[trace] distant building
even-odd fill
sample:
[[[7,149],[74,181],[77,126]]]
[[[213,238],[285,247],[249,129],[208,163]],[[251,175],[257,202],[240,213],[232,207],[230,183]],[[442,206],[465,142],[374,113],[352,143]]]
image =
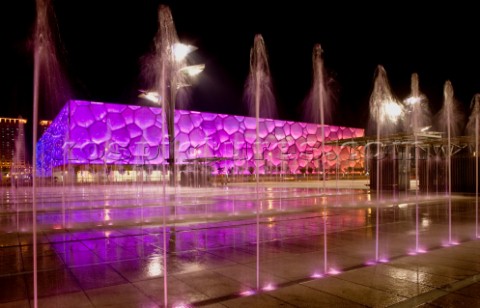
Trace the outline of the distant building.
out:
[[[46,131],[51,124],[53,122],[50,120],[40,120],[39,123],[38,132],[38,136],[42,136]]]
[[[227,173],[233,175],[253,174],[256,164],[261,175],[284,174],[320,174],[323,170],[328,173],[334,173],[338,170],[345,171],[360,171],[364,169],[363,147],[352,150],[352,146],[342,146],[341,140],[364,136],[364,129],[327,125],[323,128],[318,124],[268,119],[258,119],[258,130],[255,118],[222,114],[181,110],[175,110],[174,120],[176,155],[176,165],[180,172],[189,175],[197,173],[200,168],[208,174],[215,175]],[[108,181],[159,180],[163,178],[161,166],[168,163],[169,145],[162,136],[162,110],[158,108],[75,100],[70,100],[64,107],[37,143],[37,174],[44,176],[52,176],[59,180],[82,182]],[[338,139],[338,144],[321,146],[323,139],[331,142]]]
[[[29,176],[30,172],[30,168],[26,158],[26,150],[24,126],[27,122],[27,120],[20,117],[18,118],[0,118],[0,177],[2,183],[11,182],[12,176],[19,178],[24,178]]]

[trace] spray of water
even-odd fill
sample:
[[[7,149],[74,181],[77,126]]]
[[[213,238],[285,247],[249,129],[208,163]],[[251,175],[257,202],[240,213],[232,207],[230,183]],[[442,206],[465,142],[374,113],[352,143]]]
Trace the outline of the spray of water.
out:
[[[404,125],[406,125],[406,131],[412,133],[417,133],[423,130],[428,130],[432,124],[431,121],[431,113],[428,106],[428,101],[425,95],[420,91],[418,74],[414,73],[411,76],[411,95],[405,101],[406,108],[405,112],[411,116],[406,116],[404,120]]]
[[[472,100],[470,105],[471,111],[465,130],[466,135],[471,136],[473,137],[478,136],[478,132],[476,129],[475,122],[477,118],[480,114],[480,94],[476,93],[478,94],[475,94]]]
[[[256,289],[260,290],[260,221],[260,211],[259,188],[259,163],[261,158],[261,154],[259,132],[259,122],[262,98],[266,85],[270,84],[269,79],[270,77],[264,42],[261,35],[255,35],[254,44],[250,54],[250,74],[247,89],[251,90],[251,94],[250,97],[253,98],[256,123],[256,148],[255,152],[256,192]]]
[[[64,58],[64,49],[61,43],[55,14],[50,0],[37,0],[36,3],[37,16],[35,30],[33,39],[34,53],[36,54],[35,65],[38,65],[38,71],[42,73],[38,81],[38,90],[36,94],[40,106],[45,107],[39,110],[41,116],[52,118],[57,115],[60,109],[72,95],[72,90],[66,73],[60,60]]]
[[[446,191],[448,200],[448,216],[449,226],[448,231],[449,244],[453,243],[452,242],[452,237],[451,214],[451,194],[452,190],[451,183],[451,158],[452,154],[451,139],[454,134],[459,131],[459,123],[456,123],[455,118],[455,111],[458,110],[455,103],[453,87],[450,81],[446,81],[444,87],[444,104],[440,112],[441,118],[445,119],[444,127],[446,131],[447,141],[446,154],[447,180],[448,178]]]
[[[331,120],[334,98],[331,85],[332,85],[334,81],[327,73],[324,66],[323,55],[323,50],[320,44],[315,44],[312,53],[313,75],[312,86],[308,94],[303,103],[304,110],[303,117],[306,122],[319,123],[325,124]],[[321,114],[323,111],[324,123],[321,120]]]
[[[377,134],[386,135],[397,132],[404,110],[403,107],[393,95],[390,87],[386,71],[383,66],[378,65],[375,72],[374,83],[373,89],[370,97],[369,104],[370,116],[368,126],[369,133],[377,132]]]
[[[254,38],[254,43],[250,53],[250,71],[245,84],[244,95],[244,101],[248,107],[250,117],[256,117],[256,109],[258,106],[259,117],[266,118],[274,118],[277,116],[276,103],[268,60],[268,57],[264,40],[261,34],[257,34]],[[260,100],[260,104],[256,104],[256,100]]]
[[[250,69],[248,77],[245,84],[244,95],[244,101],[248,107],[250,116],[255,117],[256,121],[255,171],[256,179],[256,218],[257,250],[256,287],[260,290],[260,272],[259,268],[260,260],[260,218],[261,204],[259,198],[259,164],[262,158],[259,134],[259,121],[260,117],[265,118],[273,118],[277,116],[276,105],[266,49],[264,40],[261,34],[257,34],[254,38],[254,43],[250,53]]]
[[[466,131],[467,135],[474,137],[474,145],[475,169],[475,189],[476,211],[476,222],[475,235],[478,239],[479,235],[478,211],[479,209],[479,147],[480,139],[479,141],[480,134],[479,130],[480,110],[480,94],[475,94],[471,104],[471,108],[472,110],[466,127]]]
[[[450,81],[446,81],[444,85],[444,102],[442,107],[435,117],[436,121],[436,126],[435,124],[437,130],[445,133],[451,137],[459,136],[463,131],[463,126],[465,117],[459,105],[459,103],[454,97],[454,93],[452,84]]]
[[[426,125],[428,122],[428,108],[424,95],[420,92],[418,75],[415,72],[411,77],[411,96],[406,101],[407,107],[410,114],[408,118],[410,123],[407,127],[414,136],[414,144],[413,144],[415,152],[414,156],[415,158],[415,179],[416,183],[415,196],[416,203],[415,204],[416,221],[415,244],[415,253],[421,252],[419,238],[419,206],[418,202],[419,192],[419,165],[420,149],[417,143],[418,134],[423,130],[428,129]]]
[[[331,103],[331,97],[327,83],[327,75],[325,72],[322,55],[323,51],[320,44],[315,44],[312,53],[313,81],[311,89],[304,103],[305,107],[305,119],[310,122],[319,123],[320,127],[321,140],[325,141],[325,122],[327,118],[330,119]],[[324,204],[323,213],[324,237],[323,241],[324,249],[324,271],[326,274],[328,268],[327,249],[327,213],[326,204]],[[321,168],[321,175],[323,175],[323,191],[325,194],[326,190],[325,161],[321,161],[325,158],[325,146],[322,141],[321,148],[321,155],[319,159],[319,164]]]
[[[173,186],[177,183],[175,166],[176,156],[175,150],[174,111],[176,108],[176,101],[178,90],[187,84],[186,75],[182,73],[181,68],[186,66],[186,59],[178,57],[179,52],[175,49],[179,46],[179,41],[170,8],[165,5],[160,5],[158,11],[158,29],[154,41],[154,50],[142,59],[142,76],[144,80],[146,88],[152,89],[156,89],[159,95],[158,105],[162,105],[162,129],[166,129],[168,144],[168,151],[162,141],[162,153],[169,152],[168,156],[163,154],[168,161],[170,175],[170,185]],[[164,120],[167,125],[163,125]],[[183,108],[187,106],[179,106]]]

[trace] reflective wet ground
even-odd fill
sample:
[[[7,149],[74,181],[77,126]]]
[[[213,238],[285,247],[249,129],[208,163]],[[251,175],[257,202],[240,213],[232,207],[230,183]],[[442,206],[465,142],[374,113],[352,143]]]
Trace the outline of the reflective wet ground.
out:
[[[257,192],[255,184],[248,184],[216,188],[172,189],[149,185],[39,188],[34,199],[28,188],[4,189],[0,191],[0,307],[33,307],[33,223],[32,206],[36,206],[38,303],[40,307],[160,307],[203,306],[222,307],[265,306],[321,307],[336,305],[352,307],[356,305],[373,306],[403,305],[409,307],[430,302],[438,306],[443,295],[467,296],[459,291],[468,288],[479,289],[474,282],[480,271],[480,246],[477,241],[476,200],[474,196],[448,196],[443,193],[416,195],[411,192],[376,195],[370,192],[363,181],[330,182],[323,190],[323,183],[262,183]]]

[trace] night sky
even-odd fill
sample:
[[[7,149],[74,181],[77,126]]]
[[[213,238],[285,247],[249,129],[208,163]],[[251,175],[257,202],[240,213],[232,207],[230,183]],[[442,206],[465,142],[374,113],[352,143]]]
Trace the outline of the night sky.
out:
[[[433,113],[438,112],[443,100],[443,86],[446,80],[451,80],[457,98],[467,113],[473,95],[480,92],[480,52],[477,42],[480,36],[478,17],[472,4],[433,5],[434,2],[426,2],[419,7],[408,1],[372,3],[365,1],[348,2],[340,1],[328,5],[314,1],[294,1],[287,5],[273,2],[225,1],[154,1],[67,0],[51,2],[57,19],[57,30],[62,48],[59,52],[59,59],[72,90],[74,98],[128,104],[147,104],[136,96],[144,86],[141,73],[141,60],[151,49],[157,29],[158,5],[162,3],[170,6],[180,41],[199,47],[191,56],[195,62],[207,64],[196,85],[192,85],[191,110],[246,115],[246,108],[241,100],[249,66],[249,54],[255,34],[261,34],[265,40],[280,119],[303,120],[301,104],[310,89],[312,80],[312,50],[315,43],[321,44],[324,51],[324,64],[334,84],[337,95],[331,124],[365,128],[368,118],[368,101],[373,85],[375,69],[379,64],[385,66],[394,96],[403,101],[409,94],[411,73],[419,73],[420,89],[427,97]],[[20,115],[30,120],[32,112],[33,54],[31,40],[35,18],[35,0],[21,0],[3,5],[1,22],[2,58],[2,107],[0,115],[14,117]],[[58,112],[59,106],[41,106],[40,117],[52,117]]]

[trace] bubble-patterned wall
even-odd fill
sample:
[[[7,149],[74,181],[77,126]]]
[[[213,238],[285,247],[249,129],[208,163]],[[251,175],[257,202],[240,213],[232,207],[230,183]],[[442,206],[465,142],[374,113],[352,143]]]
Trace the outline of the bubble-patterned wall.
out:
[[[322,137],[321,126],[317,124],[259,118],[259,134],[260,153],[255,160],[256,144],[256,118],[182,110],[175,110],[175,143],[177,154],[177,165],[199,160],[215,161],[220,168],[232,168],[233,172],[244,173],[258,161],[260,173],[272,172],[299,173],[307,169],[315,173],[321,169],[322,161],[326,170],[351,168],[362,169],[364,164],[364,152],[363,147],[348,145],[339,141],[337,145],[321,145]],[[166,163],[168,156],[168,142],[165,131],[162,148],[162,108],[71,100],[65,106],[38,142],[37,147],[37,169],[39,174],[50,175],[52,168],[66,164],[84,165],[91,164],[104,164],[145,165]],[[324,125],[325,140],[331,141],[364,136],[364,129]]]

